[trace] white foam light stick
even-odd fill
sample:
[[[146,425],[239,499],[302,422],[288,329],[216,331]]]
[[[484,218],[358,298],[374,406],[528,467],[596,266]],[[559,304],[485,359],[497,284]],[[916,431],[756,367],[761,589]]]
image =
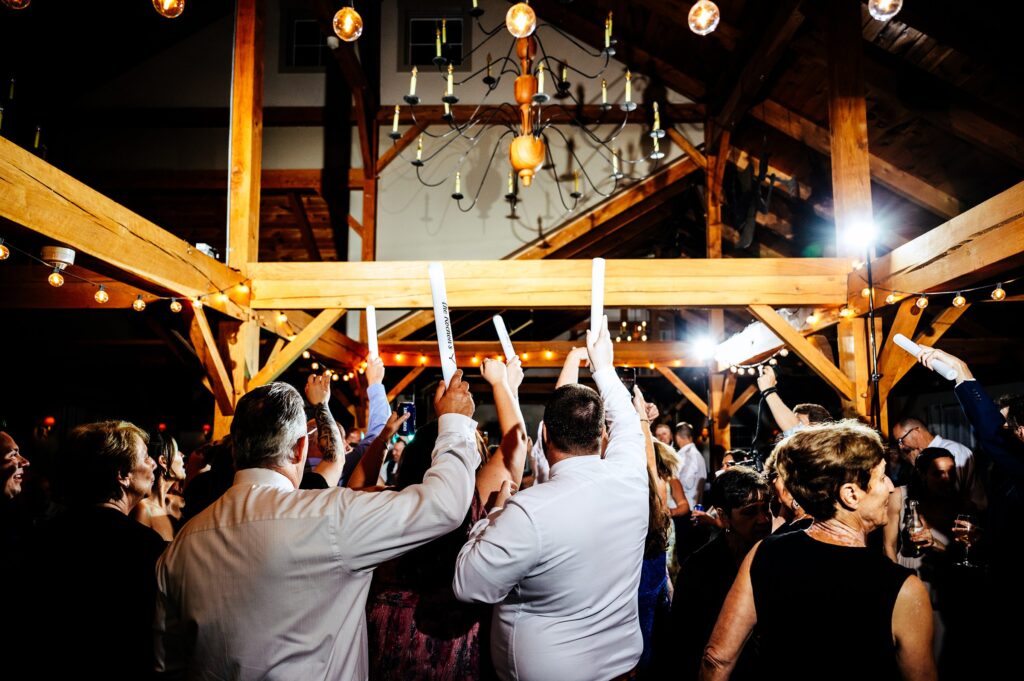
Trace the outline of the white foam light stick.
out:
[[[433,262],[428,265],[428,271],[432,295],[437,338],[443,378],[447,387],[457,368],[452,331],[445,285],[444,271],[441,263]]]
[[[500,315],[494,315],[493,320],[494,325],[505,355],[506,362],[516,355],[509,335],[505,325],[503,319]]]
[[[916,358],[920,356],[922,352],[922,348],[902,334],[896,334],[893,339],[896,344]],[[931,369],[947,380],[955,380],[957,376],[957,371],[943,361],[935,359],[931,363]]]
[[[378,346],[378,339],[375,306],[369,305],[365,309],[366,317],[367,337],[369,353],[369,357],[379,357]]]
[[[591,312],[591,328],[592,336],[596,339],[601,324],[603,319],[604,297],[605,269],[605,259],[601,258],[594,258],[592,262],[592,289]]]

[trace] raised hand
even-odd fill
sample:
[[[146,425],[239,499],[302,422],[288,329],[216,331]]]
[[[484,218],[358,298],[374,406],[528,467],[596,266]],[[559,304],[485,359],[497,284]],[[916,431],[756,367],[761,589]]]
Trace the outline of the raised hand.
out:
[[[395,435],[403,424],[410,418],[411,413],[407,412],[400,415],[396,412],[392,412],[389,417],[382,431],[382,435],[385,439],[389,439]]]
[[[475,410],[475,405],[467,383],[462,381],[463,374],[462,370],[457,370],[446,389],[443,379],[440,381],[436,391],[434,401],[435,411],[438,416],[449,413],[457,413],[471,418]]]
[[[506,370],[508,383],[513,395],[517,395],[520,386],[524,378],[524,372],[520,358],[516,355],[507,361],[506,366]]]
[[[305,388],[305,393],[308,401],[313,405],[326,405],[330,399],[331,379],[327,373],[321,375],[311,374],[307,380]]]
[[[920,344],[921,352],[917,360],[927,368],[932,369],[934,360],[938,360],[953,368],[957,375],[955,380],[958,384],[965,380],[973,379],[973,375],[965,362],[958,358],[944,351]]]
[[[382,383],[384,378],[385,372],[383,361],[378,355],[374,357],[368,357],[366,361],[367,366],[365,372],[366,379],[368,384]]]
[[[486,358],[482,361],[480,369],[481,374],[485,379],[492,386],[500,385],[507,382],[508,378],[506,366],[502,361]]]
[[[758,389],[762,392],[777,385],[777,378],[774,369],[770,366],[761,366],[757,382]]]
[[[604,315],[596,338],[589,328],[587,334],[587,349],[592,372],[596,372],[613,366],[614,356],[613,346],[608,329],[607,315]]]

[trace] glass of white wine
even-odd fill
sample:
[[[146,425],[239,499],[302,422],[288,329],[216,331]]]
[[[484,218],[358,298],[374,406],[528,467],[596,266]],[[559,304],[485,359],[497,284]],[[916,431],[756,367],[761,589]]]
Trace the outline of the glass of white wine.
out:
[[[956,566],[972,568],[978,565],[969,561],[969,551],[976,538],[977,530],[973,517],[969,514],[959,514],[956,519],[953,528],[954,540],[964,545],[964,552],[963,559],[959,562],[955,563]]]

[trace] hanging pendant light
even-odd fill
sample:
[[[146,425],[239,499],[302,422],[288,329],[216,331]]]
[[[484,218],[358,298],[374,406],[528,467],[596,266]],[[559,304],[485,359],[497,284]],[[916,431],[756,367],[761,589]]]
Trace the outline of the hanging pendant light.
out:
[[[717,5],[710,0],[699,0],[691,9],[688,15],[688,23],[691,30],[698,35],[706,35],[714,31],[717,27],[720,21],[720,11]]]
[[[154,9],[163,17],[173,19],[181,15],[185,7],[185,0],[153,0]]]
[[[363,30],[363,20],[356,10],[352,7],[344,7],[335,14],[333,21],[333,28],[338,37],[347,42],[352,42],[356,40],[360,37]]]

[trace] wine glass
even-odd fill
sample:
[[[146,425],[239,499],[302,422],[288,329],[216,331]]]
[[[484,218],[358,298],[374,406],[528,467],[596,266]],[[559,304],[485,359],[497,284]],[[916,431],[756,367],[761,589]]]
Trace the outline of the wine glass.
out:
[[[978,566],[969,560],[969,550],[975,539],[977,529],[973,517],[969,514],[959,514],[956,518],[953,528],[954,540],[964,545],[964,553],[962,561],[955,563],[956,566],[972,568]]]

